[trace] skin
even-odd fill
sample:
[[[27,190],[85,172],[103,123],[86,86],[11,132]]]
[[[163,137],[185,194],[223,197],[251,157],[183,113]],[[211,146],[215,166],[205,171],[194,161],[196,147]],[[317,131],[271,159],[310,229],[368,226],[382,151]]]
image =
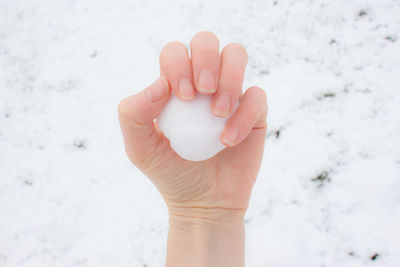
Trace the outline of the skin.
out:
[[[265,92],[260,87],[250,87],[242,96],[242,86],[245,68],[248,60],[247,51],[239,44],[233,43],[226,45],[220,54],[219,39],[211,32],[204,31],[196,34],[191,41],[191,58],[185,45],[179,42],[168,43],[162,50],[160,56],[160,77],[151,85],[138,94],[123,99],[118,106],[120,124],[124,138],[126,153],[133,164],[149,177],[162,195],[168,207],[170,218],[170,225],[168,238],[166,267],[192,266],[244,267],[244,227],[243,218],[248,206],[250,195],[259,170],[263,154],[266,131],[267,104]],[[235,103],[239,100],[239,107],[227,122],[220,141],[227,147],[212,158],[198,162],[185,161],[171,149],[169,142],[158,128],[154,120],[162,111],[172,92],[184,101],[190,101],[198,93],[213,95],[212,111],[216,116],[223,117],[231,113]]]

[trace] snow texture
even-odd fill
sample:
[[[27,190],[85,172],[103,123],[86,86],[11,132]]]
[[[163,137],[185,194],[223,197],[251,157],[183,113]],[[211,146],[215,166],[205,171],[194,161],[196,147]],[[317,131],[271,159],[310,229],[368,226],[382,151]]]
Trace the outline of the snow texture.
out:
[[[159,76],[158,55],[165,43],[179,39],[187,45],[194,34],[200,30],[211,30],[221,39],[221,48],[229,42],[239,42],[247,48],[249,59],[244,88],[257,84],[267,91],[269,106],[268,133],[263,162],[246,217],[246,262],[250,267],[333,266],[400,266],[400,2],[396,0],[284,0],[222,1],[74,0],[0,0],[0,267],[124,266],[155,267],[164,264],[168,223],[167,210],[160,195],[146,177],[131,165],[125,155],[116,112],[119,99],[142,90]]]
[[[211,110],[211,104],[212,96],[208,95],[197,94],[194,100],[188,101],[184,101],[173,95],[157,120],[158,126],[163,133],[169,140],[171,146],[179,156],[187,160],[196,161],[208,160],[226,147],[221,143],[220,137],[224,129],[226,123],[230,117],[221,118],[214,115]]]

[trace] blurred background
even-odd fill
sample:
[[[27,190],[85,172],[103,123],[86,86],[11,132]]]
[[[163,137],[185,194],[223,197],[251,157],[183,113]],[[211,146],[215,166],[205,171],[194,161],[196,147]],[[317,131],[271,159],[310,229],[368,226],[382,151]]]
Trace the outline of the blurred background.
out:
[[[159,76],[158,56],[164,44],[177,39],[188,45],[192,36],[200,30],[211,30],[220,38],[221,47],[230,42],[239,42],[248,49],[249,59],[244,88],[257,84],[265,89],[269,100],[269,127],[263,163],[246,217],[247,244],[246,249],[247,265],[253,267],[282,266],[400,266],[400,27],[400,2],[396,0],[339,0],[165,1],[33,0],[0,0],[0,267],[61,266],[130,266],[147,267],[164,266],[168,221],[167,210],[160,196],[148,179],[130,164],[125,156],[116,112],[119,99],[142,90]]]

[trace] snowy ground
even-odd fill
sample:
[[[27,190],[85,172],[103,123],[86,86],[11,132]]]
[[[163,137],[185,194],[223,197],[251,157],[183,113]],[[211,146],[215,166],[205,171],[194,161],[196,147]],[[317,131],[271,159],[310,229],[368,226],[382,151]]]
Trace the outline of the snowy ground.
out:
[[[160,196],[150,182],[128,162],[124,154],[116,113],[117,104],[122,97],[137,92],[152,82],[158,76],[158,55],[165,42],[180,40],[187,44],[198,30],[212,30],[220,37],[222,45],[233,41],[246,45],[250,57],[245,86],[259,85],[267,91],[270,107],[269,130],[263,166],[256,184],[246,220],[247,234],[247,262],[249,267],[286,266],[400,266],[400,2],[396,0],[343,0],[163,1],[33,0],[0,0],[0,267],[95,266],[125,266],[154,267],[163,265],[167,230],[167,212]]]

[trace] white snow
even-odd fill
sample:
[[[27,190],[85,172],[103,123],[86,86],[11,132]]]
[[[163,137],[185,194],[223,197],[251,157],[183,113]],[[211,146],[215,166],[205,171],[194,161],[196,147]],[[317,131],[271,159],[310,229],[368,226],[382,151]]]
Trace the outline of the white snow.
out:
[[[157,124],[162,132],[169,140],[171,146],[182,158],[193,161],[200,161],[208,159],[212,157],[226,147],[220,142],[220,137],[230,116],[222,118],[214,115],[211,110],[211,105],[212,95],[205,95],[197,93],[193,100],[189,101],[180,100],[177,96],[172,95],[169,101],[157,120]]]
[[[267,91],[269,106],[269,127],[264,159],[246,218],[247,244],[246,248],[247,266],[255,267],[276,266],[400,266],[400,3],[396,0],[322,0],[184,1],[24,0],[0,0],[0,267],[55,266],[163,266],[169,218],[162,198],[147,178],[131,165],[125,156],[116,111],[119,100],[148,86],[159,76],[158,57],[163,45],[174,40],[181,40],[188,46],[191,37],[200,30],[211,30],[220,38],[222,46],[230,42],[239,42],[247,48],[250,57],[244,86],[259,85]]]

